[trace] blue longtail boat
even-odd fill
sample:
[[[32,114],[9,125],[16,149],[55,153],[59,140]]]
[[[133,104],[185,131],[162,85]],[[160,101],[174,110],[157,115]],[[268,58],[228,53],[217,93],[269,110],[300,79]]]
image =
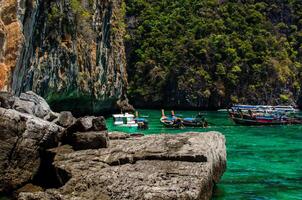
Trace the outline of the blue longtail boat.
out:
[[[182,128],[184,127],[182,118],[175,116],[174,111],[171,111],[171,116],[166,116],[164,111],[162,108],[162,118],[161,116],[160,121],[165,127],[172,128]]]
[[[205,128],[208,127],[208,123],[205,117],[200,113],[199,114],[195,116],[197,117],[187,118],[183,118],[183,122],[184,126],[193,127],[201,127]]]

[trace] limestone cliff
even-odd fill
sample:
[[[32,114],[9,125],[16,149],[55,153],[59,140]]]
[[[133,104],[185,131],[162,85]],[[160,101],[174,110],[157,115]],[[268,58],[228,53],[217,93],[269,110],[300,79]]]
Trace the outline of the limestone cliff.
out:
[[[0,26],[0,46],[1,50],[0,57],[1,68],[5,65],[4,75],[0,78],[2,86],[11,84],[12,90],[17,96],[22,92],[31,90],[43,96],[55,110],[71,110],[79,113],[95,113],[113,108],[119,99],[125,99],[125,90],[127,86],[127,80],[125,54],[123,39],[125,30],[123,21],[124,5],[122,0],[19,0],[5,1],[5,5],[10,3],[11,10],[2,6]],[[11,68],[15,68],[12,74],[12,81],[8,81],[7,75]],[[10,12],[13,17],[9,23],[6,19],[8,15],[4,12]],[[16,24],[10,30],[8,25],[13,19]],[[19,49],[17,43],[21,44]],[[22,34],[18,34],[21,30]],[[12,37],[12,41],[8,40]]]
[[[17,4],[16,0],[0,0],[0,89],[4,90],[8,90],[9,86],[11,70],[15,67],[18,54],[20,45],[23,40],[22,30],[21,29],[21,25],[17,17]]]

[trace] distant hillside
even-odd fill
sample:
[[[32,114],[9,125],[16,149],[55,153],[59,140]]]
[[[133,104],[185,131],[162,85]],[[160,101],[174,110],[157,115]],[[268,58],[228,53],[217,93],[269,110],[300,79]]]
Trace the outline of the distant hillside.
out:
[[[300,94],[302,81],[302,2],[298,0],[287,0],[279,1],[267,0],[263,1],[251,0],[234,1],[220,0],[127,0],[127,13],[128,33],[126,40],[129,82],[130,84],[129,95],[136,106],[164,106],[211,108],[223,107],[233,103],[251,103],[292,104],[297,103]]]

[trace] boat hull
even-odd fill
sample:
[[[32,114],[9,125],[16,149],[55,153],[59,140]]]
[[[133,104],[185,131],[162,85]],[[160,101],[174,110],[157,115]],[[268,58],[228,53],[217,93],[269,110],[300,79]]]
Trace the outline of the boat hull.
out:
[[[183,121],[183,125],[187,127],[200,127],[204,128],[207,127],[207,123],[201,122],[197,122]]]
[[[232,118],[233,121],[237,124],[251,126],[255,126],[272,125],[281,125],[298,124],[302,124],[302,120],[261,120],[237,118]]]
[[[181,121],[177,122],[176,120],[169,120],[165,118],[161,118],[160,121],[166,128],[182,128],[183,126],[183,122]]]

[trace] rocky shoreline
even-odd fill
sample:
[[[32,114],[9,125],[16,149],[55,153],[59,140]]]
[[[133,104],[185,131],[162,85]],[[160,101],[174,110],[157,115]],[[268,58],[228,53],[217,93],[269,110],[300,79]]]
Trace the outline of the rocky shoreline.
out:
[[[199,133],[186,133],[175,135],[164,134],[135,137],[122,133],[115,132],[111,133],[107,132],[104,118],[89,116],[75,119],[70,112],[54,113],[49,107],[45,100],[32,92],[27,92],[15,97],[7,93],[0,93],[0,192],[7,193],[14,191],[14,197],[21,200],[40,199],[185,199],[210,199],[214,184],[218,183],[226,168],[226,154],[225,139],[223,135],[217,132]]]

